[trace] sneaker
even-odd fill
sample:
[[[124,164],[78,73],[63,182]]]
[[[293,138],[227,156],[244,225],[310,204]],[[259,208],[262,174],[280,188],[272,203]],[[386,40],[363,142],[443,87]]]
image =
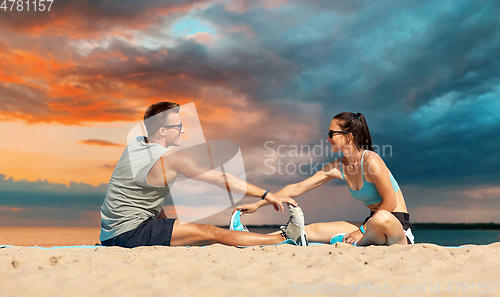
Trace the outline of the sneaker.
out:
[[[288,203],[288,208],[291,214],[290,218],[286,226],[281,226],[282,232],[286,239],[291,239],[295,241],[299,246],[307,246],[308,244],[307,238],[305,232],[305,223],[303,213],[300,207],[295,207]]]
[[[330,244],[334,244],[338,242],[342,242],[344,237],[347,233],[339,233],[335,235],[330,239]]]
[[[338,242],[343,242],[343,240],[344,236],[348,233],[339,233],[335,235],[330,239],[330,244],[334,244]],[[353,246],[357,246],[357,241],[352,244]]]
[[[241,215],[241,211],[239,210],[235,212],[232,215],[230,222],[229,229],[235,231],[240,231],[249,232],[249,231],[246,226],[245,226],[242,224],[240,219]]]

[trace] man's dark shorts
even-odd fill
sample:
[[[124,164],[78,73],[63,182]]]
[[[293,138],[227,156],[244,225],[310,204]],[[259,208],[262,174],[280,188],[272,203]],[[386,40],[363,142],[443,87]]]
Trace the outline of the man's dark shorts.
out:
[[[150,246],[157,245],[170,246],[173,227],[175,219],[156,219],[150,218],[143,222],[135,229],[128,231],[110,239],[100,242],[104,246],[118,246],[128,248],[132,248],[140,246]]]

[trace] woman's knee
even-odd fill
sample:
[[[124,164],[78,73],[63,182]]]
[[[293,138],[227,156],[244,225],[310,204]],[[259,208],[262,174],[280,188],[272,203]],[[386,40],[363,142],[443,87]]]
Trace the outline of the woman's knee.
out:
[[[395,218],[389,211],[384,210],[380,210],[368,220],[367,225],[367,229],[372,228],[385,228],[389,227],[391,220]]]

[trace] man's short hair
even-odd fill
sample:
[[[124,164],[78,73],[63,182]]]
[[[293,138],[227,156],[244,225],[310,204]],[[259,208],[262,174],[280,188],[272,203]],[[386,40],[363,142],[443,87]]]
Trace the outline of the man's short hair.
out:
[[[180,108],[179,104],[171,102],[158,102],[148,107],[144,115],[144,124],[146,128],[149,137],[153,137],[158,130],[161,126],[165,125],[167,116],[173,112],[178,113]]]

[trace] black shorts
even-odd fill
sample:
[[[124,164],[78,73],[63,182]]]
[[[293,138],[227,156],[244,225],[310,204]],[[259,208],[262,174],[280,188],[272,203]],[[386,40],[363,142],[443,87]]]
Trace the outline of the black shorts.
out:
[[[409,221],[409,214],[404,212],[392,212],[392,213],[400,222],[402,226],[407,239],[407,243],[410,244],[414,244],[414,237],[412,233],[413,227],[411,223]],[[365,219],[364,223],[365,223],[373,216],[374,212],[372,211],[371,210],[370,216]]]
[[[107,240],[101,242],[102,246],[118,246],[128,248],[132,248],[140,246],[150,246],[157,245],[170,246],[173,227],[175,219],[165,219],[167,218],[157,219],[149,218],[141,223],[137,228],[126,232]]]

